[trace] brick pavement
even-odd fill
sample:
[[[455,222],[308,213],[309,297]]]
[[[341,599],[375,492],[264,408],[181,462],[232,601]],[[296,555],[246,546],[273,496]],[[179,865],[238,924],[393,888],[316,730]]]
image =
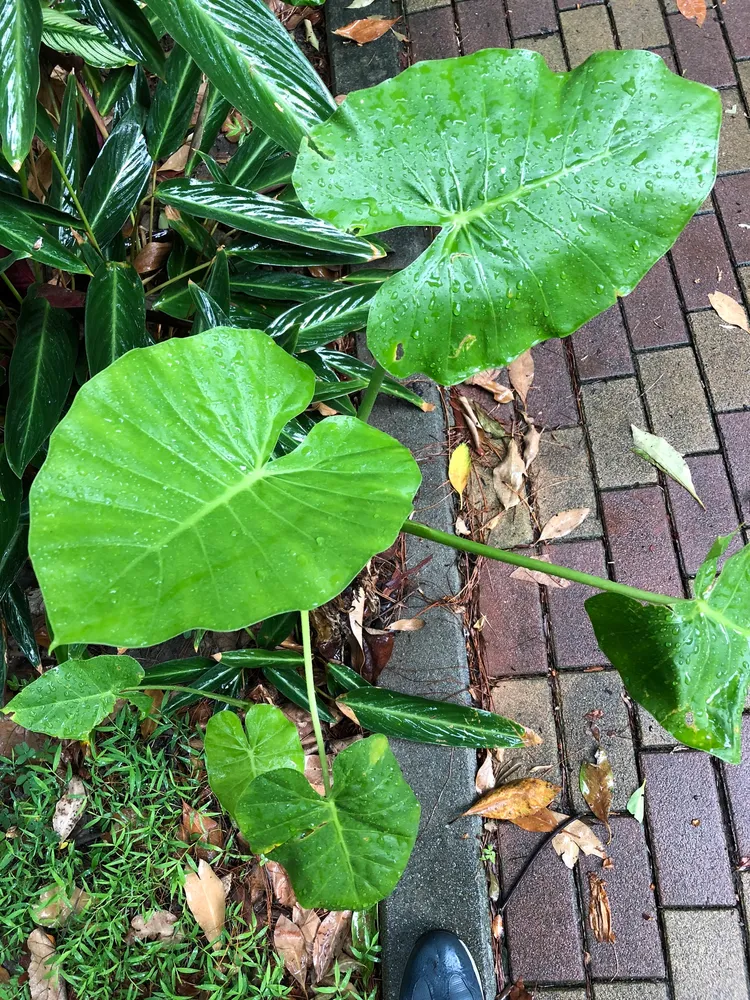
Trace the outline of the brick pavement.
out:
[[[553,560],[662,591],[689,593],[691,578],[712,538],[750,517],[750,336],[724,327],[709,307],[708,294],[716,289],[750,301],[750,0],[726,0],[710,10],[703,28],[683,18],[669,0],[405,0],[411,61],[466,54],[485,47],[513,45],[540,51],[555,71],[575,67],[596,49],[639,47],[653,49],[677,72],[720,88],[725,112],[717,187],[672,250],[631,295],[565,342],[550,342],[534,349],[537,373],[528,411],[547,430],[529,487],[529,502],[539,523],[565,507],[590,506],[593,514],[574,535],[546,547]],[[583,588],[545,591],[509,579],[508,569],[497,563],[481,567],[480,606],[488,618],[481,639],[496,709],[523,720],[545,736],[544,746],[505,758],[526,767],[548,765],[551,779],[564,781],[564,806],[584,808],[577,785],[578,766],[596,748],[589,712],[598,709],[597,734],[611,757],[617,780],[614,804],[620,809],[640,781],[647,779],[645,827],[624,816],[614,821],[613,871],[605,872],[618,940],[616,947],[596,944],[586,926],[587,872],[599,867],[589,858],[572,874],[551,854],[539,858],[506,915],[505,972],[535,985],[545,1000],[696,1000],[705,996],[747,1000],[750,875],[738,874],[740,859],[750,855],[750,715],[745,726],[746,764],[729,768],[704,755],[674,750],[674,742],[648,714],[632,705],[597,647],[583,609]],[[662,434],[686,453],[707,512],[631,453],[630,422]],[[497,832],[501,874],[506,886],[537,836],[504,826]],[[533,539],[532,520],[519,512],[491,537],[493,545],[525,545]]]

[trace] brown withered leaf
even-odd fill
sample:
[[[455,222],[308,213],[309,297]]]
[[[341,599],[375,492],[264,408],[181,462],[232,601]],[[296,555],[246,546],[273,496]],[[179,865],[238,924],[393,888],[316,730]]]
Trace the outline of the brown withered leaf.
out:
[[[53,829],[61,841],[66,841],[73,831],[86,809],[87,797],[86,789],[82,780],[76,776],[69,781],[64,794],[57,802],[52,822]]]
[[[526,466],[515,440],[511,438],[508,442],[507,451],[504,459],[493,471],[493,483],[496,494],[501,505],[506,510],[511,509],[521,502],[521,494]]]
[[[152,241],[144,246],[137,255],[134,263],[134,267],[138,274],[147,274],[158,270],[165,262],[171,251],[171,243]]]
[[[512,987],[507,1000],[533,1000],[532,994],[531,994],[526,990],[523,979],[518,979]]]
[[[594,814],[607,828],[610,834],[609,819],[612,803],[612,793],[614,786],[614,774],[606,753],[602,749],[596,752],[596,763],[583,762],[580,769],[579,780],[581,793]]]
[[[195,840],[201,843],[217,847],[222,847],[224,843],[224,836],[219,822],[200,810],[194,808],[183,800],[182,805],[182,817],[180,831],[180,839],[188,843]]]
[[[615,944],[616,936],[613,930],[611,909],[605,881],[595,873],[589,872],[588,876],[590,895],[588,911],[589,924],[597,942]]]
[[[400,619],[387,625],[387,630],[391,632],[411,632],[420,630],[427,624],[423,618],[411,618],[409,619]]]
[[[336,957],[340,954],[347,940],[353,911],[344,911],[333,911],[328,914],[321,923],[317,931],[313,945],[313,964],[316,982],[320,982],[330,970]]]
[[[219,946],[218,939],[223,930],[225,918],[225,897],[224,886],[207,862],[201,858],[197,872],[187,872],[185,876],[184,888],[188,907],[210,943],[214,943],[215,948]]]
[[[41,892],[37,905],[31,908],[31,912],[34,922],[47,927],[58,927],[64,925],[71,916],[82,912],[89,905],[91,898],[88,893],[76,886],[68,896],[65,890],[56,885]]]
[[[486,371],[478,373],[467,380],[465,384],[479,386],[492,394],[496,402],[501,403],[510,403],[513,399],[513,393],[511,389],[503,385],[497,380],[502,369],[491,369]]]
[[[606,850],[596,834],[584,823],[579,820],[574,820],[552,839],[553,848],[567,866],[572,869],[575,865],[582,850],[584,854],[596,856],[603,860],[607,858]],[[559,823],[567,818],[564,814],[553,812],[556,822]]]
[[[518,818],[531,815],[548,806],[556,798],[560,791],[560,787],[538,778],[525,778],[509,782],[491,791],[478,800],[464,815],[480,815],[486,818],[505,820],[515,823]]]
[[[319,754],[309,754],[305,756],[304,767],[304,775],[315,790],[322,796],[324,792],[323,777]]]
[[[293,910],[292,917],[293,922],[300,928],[304,938],[310,960],[312,960],[313,946],[321,921],[319,917],[314,909],[304,909],[295,903]]]
[[[147,918],[140,914],[131,919],[131,930],[128,935],[129,940],[166,940],[178,938],[175,925],[178,919],[176,915],[164,910],[151,912]]]
[[[475,780],[475,789],[478,794],[482,795],[495,787],[495,780],[493,764],[493,758],[491,752],[487,751],[484,761],[477,772]]]
[[[743,305],[730,296],[717,290],[708,296],[710,302],[717,315],[726,323],[750,333],[750,323]]]
[[[280,905],[291,909],[296,903],[296,898],[288,876],[284,868],[277,861],[268,861],[265,867],[270,880],[273,892],[276,899]]]
[[[526,582],[557,589],[564,589],[570,586],[570,581],[540,571],[519,567],[510,574],[511,578]],[[538,558],[542,561],[548,561],[544,556]]]
[[[527,471],[538,455],[540,442],[542,434],[534,425],[531,425],[523,438],[524,444],[524,451],[523,455],[525,468]]]
[[[547,807],[529,815],[519,817],[514,821],[516,825],[525,830],[533,832],[537,832],[548,833],[555,829],[559,821],[555,818],[555,814]]]
[[[590,508],[585,507],[565,510],[554,515],[546,522],[541,531],[539,541],[545,541],[564,537],[577,528],[586,518],[590,512]]]
[[[677,0],[677,7],[681,14],[688,19],[694,19],[698,26],[702,26],[706,20],[707,12],[706,0]]]
[[[529,388],[530,390],[534,377],[534,362],[530,350],[528,350],[512,361],[508,367],[508,373],[511,384],[522,401],[525,407]]]
[[[162,164],[158,168],[158,173],[171,172],[175,172],[179,173],[185,170],[190,151],[190,143],[185,143]]]
[[[144,739],[148,739],[155,732],[157,725],[157,719],[152,716],[156,716],[160,709],[166,692],[159,690],[152,689],[143,691],[144,695],[151,697],[151,707],[147,716],[140,723],[139,728],[141,735]]]
[[[300,927],[284,915],[280,915],[275,925],[273,943],[275,949],[282,959],[287,972],[304,988],[305,987],[310,960],[304,935]]]
[[[375,16],[356,20],[332,32],[355,42],[360,46],[373,42],[386,33],[393,25],[399,21],[400,17],[390,19]]]
[[[27,939],[27,947],[31,956],[28,972],[28,980],[29,990],[32,1000],[67,1000],[67,992],[65,984],[55,966],[54,960],[55,952],[54,939],[46,934],[41,928],[35,928]]]

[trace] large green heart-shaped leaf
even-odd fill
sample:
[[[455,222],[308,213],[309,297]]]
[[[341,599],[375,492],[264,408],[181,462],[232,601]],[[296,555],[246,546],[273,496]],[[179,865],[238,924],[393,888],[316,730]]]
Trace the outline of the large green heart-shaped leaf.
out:
[[[236,817],[239,827],[255,851],[264,853],[279,861],[288,872],[299,903],[305,908],[320,907],[338,910],[365,909],[387,896],[394,888],[404,870],[416,838],[420,812],[419,803],[405,780],[384,736],[377,735],[353,744],[337,756],[333,765],[333,785],[330,798],[321,797],[299,771],[286,768],[259,776],[236,803]]]
[[[230,815],[234,816],[239,799],[255,778],[268,771],[284,768],[291,768],[302,772],[304,768],[304,755],[297,727],[274,705],[258,704],[247,710],[244,729],[238,716],[232,711],[221,711],[210,719],[206,727],[205,741],[206,763],[210,785],[222,806]]]
[[[8,714],[17,724],[35,732],[39,732],[62,739],[86,740],[93,729],[112,710],[123,689],[137,687],[145,674],[139,663],[129,656],[103,655],[84,660],[68,660],[60,666],[47,671],[39,678],[21,690],[1,711]]]
[[[666,252],[711,188],[715,175],[721,105],[717,92],[672,74],[657,55],[642,51],[599,52],[572,73],[552,74],[539,54],[523,50],[486,50],[467,57],[420,63],[374,88],[350,94],[329,121],[315,128],[301,146],[293,181],[305,208],[324,220],[364,235],[402,226],[441,226],[441,234],[419,259],[383,286],[372,305],[367,338],[372,352],[391,373],[402,377],[421,370],[445,385],[459,382],[472,372],[507,363],[537,342],[569,334],[634,288],[651,266]]]
[[[98,642],[127,647],[149,646],[191,628],[230,631],[284,611],[315,608],[338,594],[374,554],[390,546],[408,513],[421,476],[410,452],[389,436],[351,417],[336,417],[319,422],[295,451],[269,462],[282,426],[306,408],[314,393],[314,374],[259,331],[220,328],[203,334],[129,352],[82,387],[65,418],[52,435],[48,457],[32,487],[30,550],[57,642]]]
[[[750,678],[750,545],[727,560],[719,577],[715,578],[717,559],[732,538],[727,535],[712,548],[696,579],[696,599],[675,601],[674,607],[643,605],[633,599],[611,593],[596,595],[585,602],[600,647],[618,670],[629,693],[677,739],[691,747],[704,750],[732,763],[739,763],[741,748],[741,717]]]

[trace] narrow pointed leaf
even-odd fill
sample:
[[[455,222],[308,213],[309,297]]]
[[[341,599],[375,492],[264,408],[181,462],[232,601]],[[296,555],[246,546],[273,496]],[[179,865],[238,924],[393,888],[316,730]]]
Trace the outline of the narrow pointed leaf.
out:
[[[70,74],[67,80],[61,107],[55,142],[55,151],[63,169],[74,190],[79,195],[82,181],[81,147],[79,135],[78,114],[78,92],[74,74]],[[52,178],[48,200],[49,205],[71,215],[75,214],[75,207],[71,195],[58,170],[53,167]],[[60,242],[65,246],[71,248],[76,246],[76,241],[70,229],[64,225],[53,231]]]
[[[247,188],[251,188],[254,179],[259,172],[268,162],[270,158],[279,156],[284,152],[275,142],[258,128],[254,128],[252,132],[245,136],[228,162],[225,169],[227,181],[233,185]]]
[[[541,56],[530,51],[490,49],[460,58],[420,63],[378,86],[350,95],[328,122],[314,128],[299,150],[293,184],[307,210],[336,226],[364,235],[402,226],[440,226],[441,233],[420,258],[384,285],[375,300],[368,324],[368,342],[377,359],[395,376],[424,372],[444,384],[457,383],[472,373],[508,363],[539,341],[567,335],[630,291],[671,245],[709,192],[715,177],[721,105],[717,92],[673,74],[656,54],[642,51],[599,52],[571,73],[551,73]]]
[[[76,325],[66,311],[53,307],[46,299],[32,296],[24,299],[17,325],[17,341],[12,355],[9,374],[9,393],[5,426],[6,453],[11,468],[20,477],[55,427],[72,382],[77,352],[78,339]]]
[[[166,79],[157,85],[145,129],[148,150],[153,160],[168,157],[182,145],[191,120],[202,76],[200,69],[184,49],[176,45],[170,53],[166,66]]]
[[[260,774],[281,768],[292,768],[302,772],[304,768],[304,755],[297,728],[276,706],[259,704],[252,707],[246,713],[244,729],[241,720],[234,712],[223,711],[213,716],[207,724],[204,742],[209,783],[220,804],[231,816],[235,815],[237,803],[252,781]]]
[[[42,28],[42,14],[39,0],[0,0],[0,135],[4,157],[17,173],[28,153],[34,135],[36,120],[36,100],[40,81],[39,56]]]
[[[355,254],[361,261],[375,259],[378,255],[376,248],[369,242],[342,232],[312,217],[304,210],[229,184],[183,178],[162,182],[157,189],[157,197],[166,204],[198,217],[214,219],[232,228],[268,239],[293,242],[302,247]]]
[[[145,675],[139,663],[129,656],[103,655],[84,660],[68,660],[60,666],[47,671],[40,677],[24,688],[0,711],[9,715],[19,726],[62,739],[86,740],[93,729],[113,708],[123,689],[137,686]]]
[[[196,317],[191,331],[193,335],[218,326],[230,326],[229,318],[216,301],[211,295],[194,282],[189,282],[188,286],[190,294],[196,308]]]
[[[130,113],[121,120],[105,142],[83,186],[82,205],[99,245],[105,245],[112,241],[122,228],[144,188],[152,165],[138,115]]]
[[[539,738],[522,725],[490,712],[457,704],[426,699],[376,687],[366,687],[349,692],[338,699],[338,704],[347,715],[354,715],[362,728],[391,737],[441,745],[482,748],[489,747],[517,747],[539,743]]]
[[[236,804],[236,816],[239,827],[255,851],[265,853],[282,864],[290,878],[299,904],[306,908],[346,909],[361,910],[373,905],[392,891],[404,870],[416,838],[420,808],[383,736],[374,736],[346,748],[334,759],[332,795],[323,799],[297,770],[287,768],[263,774],[256,778]]]
[[[283,696],[293,703],[309,712],[310,708],[310,703],[308,698],[305,679],[298,672],[285,668],[279,668],[271,666],[262,667],[263,675],[277,690]],[[317,700],[318,714],[323,721],[334,724],[336,720],[319,698]]]
[[[408,451],[390,437],[351,417],[321,420],[293,453],[268,461],[283,426],[308,406],[314,390],[314,374],[258,331],[221,328],[192,338],[170,340],[124,356],[80,389],[67,416],[55,431],[47,458],[32,488],[32,558],[58,642],[99,641],[118,646],[141,647],[196,627],[228,632],[287,610],[316,607],[339,593],[374,554],[390,546],[410,508],[419,480],[418,468]]]
[[[636,425],[631,425],[631,431],[633,439],[633,452],[662,471],[689,492],[692,497],[703,507],[703,503],[697,495],[689,466],[682,455],[664,438],[639,429]]]
[[[192,152],[188,159],[185,170],[185,176],[189,177],[197,165],[200,152],[207,153],[213,146],[219,133],[231,110],[231,105],[209,81],[205,89],[199,117],[191,143],[192,147]]]
[[[84,59],[90,66],[106,68],[116,68],[132,64],[136,61],[132,55],[122,51],[102,37],[102,32],[95,26],[79,22],[61,11],[51,8],[44,8],[42,12],[43,22],[42,41],[49,47],[59,52],[72,54]]]
[[[25,592],[18,584],[14,583],[9,588],[0,601],[0,613],[5,624],[18,645],[21,652],[35,668],[41,668],[41,659],[35,635],[28,599]]]
[[[3,201],[0,211],[0,245],[52,267],[75,273],[88,273],[88,269],[83,261],[50,235],[44,224],[34,218],[24,209],[16,206],[19,199],[9,200],[11,196],[7,196],[8,200]]]
[[[690,600],[675,600],[674,606],[643,605],[632,599],[612,593],[598,594],[585,602],[600,648],[618,670],[630,695],[655,717],[659,723],[679,741],[735,764],[740,760],[742,711],[750,679],[750,546],[746,546],[726,561],[720,575],[710,584],[709,578],[715,570],[718,556],[715,546],[700,574],[705,596]]]
[[[152,72],[160,76],[163,74],[165,57],[158,40],[145,15],[135,0],[81,0],[81,5],[86,17],[118,48],[129,54],[136,61],[142,63]]]
[[[0,504],[0,553],[5,552],[17,529],[21,512],[21,503],[23,491],[21,481],[10,468],[7,458],[5,445],[0,445],[0,491],[1,495]]]
[[[118,262],[103,262],[96,271],[89,285],[86,301],[85,324],[85,343],[90,375],[95,375],[131,349],[148,346],[150,341],[145,325],[146,315],[143,285],[132,265]]]
[[[254,264],[282,267],[336,266],[362,263],[361,251],[333,250],[320,250],[297,246],[292,243],[249,237],[244,237],[234,241],[227,249],[228,253]],[[373,241],[378,257],[384,257],[386,252]]]
[[[314,125],[330,116],[335,109],[335,104],[312,68],[287,32],[261,0],[179,0],[150,0],[149,7],[179,44],[184,47],[223,96],[281,146],[295,153],[301,139]]]
[[[0,214],[5,214],[6,210],[11,210],[28,218],[42,223],[66,227],[69,232],[72,227],[80,227],[81,221],[76,216],[60,210],[48,204],[7,193],[0,192]]]
[[[315,352],[329,367],[350,377],[366,378],[368,383],[374,373],[374,368],[370,365],[352,355],[342,352],[323,347],[318,347]],[[384,394],[405,400],[423,410],[432,408],[432,404],[427,403],[415,392],[391,377],[386,375],[383,381],[382,390]]]
[[[277,339],[289,336],[291,332],[296,331],[298,348],[306,350],[322,346],[348,333],[361,329],[366,325],[371,302],[377,291],[377,286],[369,285],[340,287],[329,294],[308,302],[298,304],[275,318],[267,329],[268,334]]]
[[[334,282],[304,274],[258,271],[232,276],[231,285],[233,292],[262,300],[300,302],[304,302],[319,298],[338,289]]]

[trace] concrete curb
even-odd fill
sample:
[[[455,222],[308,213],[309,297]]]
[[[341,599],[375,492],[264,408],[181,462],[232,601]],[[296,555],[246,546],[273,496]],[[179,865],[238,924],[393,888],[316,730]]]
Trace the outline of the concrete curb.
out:
[[[406,778],[421,802],[422,816],[418,840],[405,873],[393,894],[380,905],[383,952],[383,983],[385,1000],[397,1000],[404,967],[416,939],[424,932],[439,927],[457,932],[472,951],[483,981],[487,1000],[492,1000],[497,992],[491,942],[487,890],[483,866],[479,858],[481,821],[477,818],[455,820],[475,797],[476,751],[423,745],[395,740],[390,742]],[[446,608],[430,611],[426,629],[402,634],[397,638],[393,657],[381,677],[382,685],[405,693],[469,703],[469,673],[461,619]],[[436,386],[428,382],[424,397],[435,405],[433,413],[419,413],[409,405],[381,395],[371,422],[407,445],[421,466],[423,482],[416,504],[420,521],[452,533],[454,520],[453,500],[447,486],[446,431],[441,396]],[[394,0],[376,0],[363,12],[347,8],[348,0],[328,0],[326,7],[329,52],[334,93],[341,94],[371,86],[399,72],[399,45],[391,34],[362,49],[343,42],[332,30],[362,16],[395,16],[402,11]],[[406,558],[408,567],[430,558],[418,577],[419,590],[409,600],[402,616],[406,617],[436,600],[458,593],[461,583],[455,551],[407,535]],[[385,264],[408,263],[426,246],[430,236],[425,229],[385,234],[385,239],[396,252]],[[359,354],[369,357],[363,342]]]

